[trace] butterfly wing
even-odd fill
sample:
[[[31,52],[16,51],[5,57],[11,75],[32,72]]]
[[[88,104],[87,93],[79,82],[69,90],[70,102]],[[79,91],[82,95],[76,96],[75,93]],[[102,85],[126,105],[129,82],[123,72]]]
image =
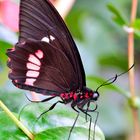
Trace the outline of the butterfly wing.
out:
[[[86,85],[85,80],[85,74],[82,62],[78,51],[74,41],[73,40],[70,33],[65,24],[63,20],[59,14],[53,6],[48,0],[21,0],[20,11],[20,35],[19,39],[20,41],[28,38],[32,38],[37,40],[41,40],[44,37],[50,37],[51,35],[56,38],[55,39],[54,46],[55,46],[62,50],[67,56],[71,62],[73,66],[73,67],[76,72],[78,76],[79,82],[79,87],[81,88]]]
[[[21,88],[28,89],[28,85],[33,91],[40,91],[39,89],[45,92],[50,91],[63,92],[68,90],[72,90],[81,89],[86,85],[85,80],[85,74],[81,59],[79,53],[75,44],[65,24],[60,16],[56,10],[49,1],[45,0],[21,0],[20,9],[20,22],[19,43],[15,45],[15,50],[11,49],[7,53],[10,59],[8,65],[12,70],[10,74],[9,73],[9,78],[12,79],[13,83]],[[38,58],[37,53],[41,55],[42,53],[42,59]],[[34,70],[35,65],[37,69]]]
[[[70,85],[74,85],[73,86],[74,89],[74,86],[76,91],[78,80],[76,74],[73,69],[73,67],[68,59],[64,53],[60,50],[54,47],[50,44],[45,42],[30,40],[26,40],[26,42],[22,43],[17,43],[14,50],[10,49],[6,52],[9,57],[8,65],[11,69],[12,70],[9,74],[9,78],[12,79],[14,84],[18,86],[18,84],[21,85],[28,85],[37,88],[46,89],[43,91],[44,93],[47,88],[47,90],[52,91],[57,91],[58,93],[65,92],[70,90]]]

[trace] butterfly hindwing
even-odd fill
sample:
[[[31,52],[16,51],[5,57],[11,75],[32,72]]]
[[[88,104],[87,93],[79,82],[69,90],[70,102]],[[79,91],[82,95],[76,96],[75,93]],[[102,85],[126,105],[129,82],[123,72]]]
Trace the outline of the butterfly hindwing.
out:
[[[9,78],[13,80],[15,81],[13,82],[19,83],[25,85],[33,86],[39,88],[57,91],[60,92],[64,92],[70,89],[70,85],[74,85],[75,83],[75,91],[78,87],[78,84],[76,85],[75,81],[78,83],[78,81],[77,77],[69,60],[62,51],[52,46],[48,43],[39,41],[28,40],[24,43],[22,43],[16,44],[15,50],[8,50],[7,55],[8,55],[10,59],[9,60],[8,65],[12,70],[11,74],[10,72],[9,74]]]

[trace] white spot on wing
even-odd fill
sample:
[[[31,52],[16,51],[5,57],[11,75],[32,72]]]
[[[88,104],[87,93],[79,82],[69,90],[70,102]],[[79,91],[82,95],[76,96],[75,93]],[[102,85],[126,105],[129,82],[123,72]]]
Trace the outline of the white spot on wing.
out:
[[[43,37],[41,40],[41,41],[49,43],[50,41],[48,37]]]
[[[37,52],[35,52],[35,54],[38,58],[42,59],[43,57],[43,52],[41,50],[37,50]]]
[[[31,63],[27,63],[26,67],[29,69],[34,70],[40,70],[40,67]]]
[[[55,40],[55,39],[51,34],[50,37],[51,41]]]
[[[29,61],[33,63],[39,65],[37,66],[41,66],[41,61],[40,63],[39,59],[37,59],[34,55],[30,54],[28,60]]]
[[[15,47],[13,47],[12,49],[11,47],[11,52],[15,51]]]
[[[33,71],[29,70],[28,72],[27,70],[26,76],[29,77],[35,77],[35,78],[39,76],[39,72],[35,71]]]
[[[30,85],[33,86],[33,85],[36,80],[36,79],[31,78],[27,78],[25,82],[26,85]]]

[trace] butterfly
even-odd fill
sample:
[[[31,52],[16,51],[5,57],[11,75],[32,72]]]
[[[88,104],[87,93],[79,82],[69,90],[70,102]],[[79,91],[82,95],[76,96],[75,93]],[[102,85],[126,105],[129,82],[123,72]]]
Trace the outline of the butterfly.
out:
[[[86,115],[90,112],[94,112],[97,108],[96,102],[99,96],[99,93],[90,89],[86,86],[86,81],[84,68],[82,63],[81,58],[75,43],[70,33],[63,20],[57,11],[51,3],[47,0],[21,0],[20,5],[19,28],[19,38],[17,44],[11,49],[7,49],[7,54],[9,58],[7,64],[11,71],[9,73],[9,77],[14,85],[19,88],[31,91],[48,96],[48,98],[42,101],[47,101],[52,99],[56,97],[60,97],[61,101],[57,101],[49,110],[53,109],[57,103],[61,103],[66,104],[70,103],[72,108],[78,113],[77,118],[78,118],[80,110]],[[95,104],[95,109],[89,107],[91,103]],[[72,126],[69,136],[69,140],[74,125]],[[76,119],[74,123],[76,123]]]

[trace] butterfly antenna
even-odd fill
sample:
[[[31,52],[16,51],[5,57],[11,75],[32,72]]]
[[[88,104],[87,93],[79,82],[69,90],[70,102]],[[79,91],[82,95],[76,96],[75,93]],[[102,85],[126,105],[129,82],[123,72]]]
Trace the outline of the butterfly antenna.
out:
[[[99,89],[100,88],[103,86],[109,85],[113,83],[117,80],[117,78],[131,70],[134,66],[136,64],[133,64],[128,70],[122,73],[118,74],[117,74],[113,77],[109,79],[100,85],[96,90],[96,93]],[[112,80],[112,81],[111,82],[111,80]],[[109,83],[109,81],[110,81],[110,82]]]

